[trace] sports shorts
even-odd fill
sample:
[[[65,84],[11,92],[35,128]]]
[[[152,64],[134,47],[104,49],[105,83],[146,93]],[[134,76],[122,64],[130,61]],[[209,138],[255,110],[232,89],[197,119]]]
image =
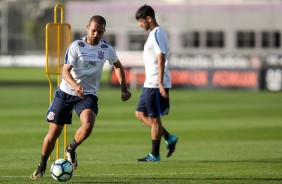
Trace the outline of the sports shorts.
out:
[[[160,117],[168,114],[169,112],[170,105],[169,100],[169,98],[165,98],[161,96],[159,89],[160,88],[143,88],[142,92],[139,99],[139,102],[137,106],[136,111],[146,113],[148,117],[152,117],[152,118],[156,117]],[[166,92],[169,93],[169,89],[167,88],[166,87]]]
[[[58,88],[55,93],[54,98],[47,112],[46,118],[48,122],[52,122],[58,125],[71,124],[72,122],[72,111],[75,110],[77,115],[79,116],[82,111],[86,109],[90,109],[94,111],[97,116],[98,112],[98,100],[97,96],[93,95],[86,95],[82,98],[75,96],[70,95],[64,92],[59,88]]]

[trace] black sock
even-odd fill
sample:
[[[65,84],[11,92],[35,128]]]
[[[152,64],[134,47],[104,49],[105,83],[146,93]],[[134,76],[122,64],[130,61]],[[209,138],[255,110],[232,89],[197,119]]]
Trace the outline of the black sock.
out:
[[[152,140],[152,150],[151,154],[152,154],[157,157],[159,156],[160,144],[161,140]]]
[[[170,139],[169,138],[169,133],[163,126],[163,136],[165,139],[166,140]]]
[[[72,151],[76,151],[75,150],[80,144],[79,142],[78,144],[74,138],[73,140],[70,145],[69,145],[67,149],[71,149]]]
[[[41,160],[39,166],[41,168],[45,170],[47,165],[47,163],[49,156],[45,156],[41,155]]]

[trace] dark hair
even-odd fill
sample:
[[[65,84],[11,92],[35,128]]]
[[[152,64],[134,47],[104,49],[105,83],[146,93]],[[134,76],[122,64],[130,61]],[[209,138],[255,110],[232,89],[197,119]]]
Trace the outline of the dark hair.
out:
[[[105,18],[99,15],[94,15],[94,17],[93,15],[89,21],[89,25],[91,22],[96,22],[97,23],[105,26],[106,28],[106,22]]]
[[[145,4],[146,5],[144,5],[138,9],[135,15],[136,20],[141,19],[145,19],[149,16],[154,19],[155,19],[155,13],[153,8],[152,7]]]

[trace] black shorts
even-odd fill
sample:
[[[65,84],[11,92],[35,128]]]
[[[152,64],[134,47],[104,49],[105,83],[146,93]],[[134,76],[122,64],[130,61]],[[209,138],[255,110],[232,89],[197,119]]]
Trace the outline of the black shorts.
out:
[[[48,122],[52,122],[59,125],[70,124],[72,123],[72,111],[75,110],[78,116],[79,116],[82,111],[86,109],[90,109],[94,111],[97,116],[98,112],[98,100],[97,96],[93,95],[86,95],[82,98],[75,96],[70,95],[64,92],[58,88],[55,93],[54,99],[53,100],[47,112],[47,116],[46,117]]]
[[[142,112],[146,113],[148,117],[152,117],[152,118],[156,117],[160,117],[168,114],[169,112],[170,107],[169,98],[165,98],[161,96],[159,89],[160,88],[143,88],[142,93],[139,99],[139,102],[137,106],[136,111]],[[167,93],[169,93],[169,89],[165,89]]]

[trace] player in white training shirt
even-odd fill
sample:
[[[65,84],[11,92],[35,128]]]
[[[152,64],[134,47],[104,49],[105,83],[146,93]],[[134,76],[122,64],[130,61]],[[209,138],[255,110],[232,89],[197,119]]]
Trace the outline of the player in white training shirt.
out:
[[[47,160],[54,148],[56,140],[60,135],[65,124],[71,124],[72,116],[72,111],[75,110],[81,121],[81,126],[78,128],[72,141],[65,150],[67,158],[73,165],[76,170],[77,166],[77,160],[76,149],[82,142],[88,138],[92,131],[98,111],[98,99],[97,95],[104,63],[107,61],[114,66],[115,72],[121,85],[121,100],[126,101],[131,97],[131,93],[127,89],[125,76],[123,68],[118,58],[114,49],[101,38],[105,31],[106,21],[102,16],[96,15],[91,18],[87,27],[87,36],[80,40],[77,40],[70,44],[65,57],[65,63],[62,70],[62,81],[59,88],[57,90],[54,99],[47,112],[47,121],[50,122],[49,130],[44,139],[41,154],[41,160],[37,169],[31,176],[32,179],[40,179],[43,175],[46,169],[47,164]]]
[[[158,26],[159,27],[156,27],[151,31],[150,32],[146,42],[144,46],[143,58],[145,65],[146,79],[144,83],[144,87],[147,88],[159,88],[159,81],[158,83],[159,73],[158,61],[157,57],[159,54],[164,55],[164,64],[163,79],[163,83],[162,83],[164,88],[171,88],[171,83],[170,70],[168,62],[169,55],[169,51],[168,44],[169,46],[167,35],[163,28]]]
[[[137,118],[143,122],[149,127],[151,128],[152,150],[146,157],[138,159],[136,161],[151,162],[160,161],[160,144],[162,135],[165,139],[167,150],[167,157],[171,156],[175,149],[178,138],[174,135],[169,133],[162,125],[161,116],[168,114],[170,105],[169,102],[169,88],[171,88],[171,84],[170,71],[168,62],[169,54],[169,45],[167,35],[163,28],[158,25],[155,17],[155,13],[152,7],[147,5],[144,5],[137,10],[135,17],[141,27],[145,30],[150,32],[147,40],[144,46],[143,57],[145,65],[145,70],[146,78],[135,114]]]
[[[84,90],[84,95],[89,94],[97,95],[103,69],[104,64],[107,60],[111,65],[118,61],[118,59],[115,51],[111,45],[107,44],[104,40],[100,40],[98,44],[94,46],[87,44],[86,38],[85,36],[82,40],[77,40],[70,45],[67,51],[66,56],[66,64],[72,66],[71,74],[74,80],[82,86]],[[76,92],[64,78],[63,78],[59,88],[66,93],[75,96]]]

